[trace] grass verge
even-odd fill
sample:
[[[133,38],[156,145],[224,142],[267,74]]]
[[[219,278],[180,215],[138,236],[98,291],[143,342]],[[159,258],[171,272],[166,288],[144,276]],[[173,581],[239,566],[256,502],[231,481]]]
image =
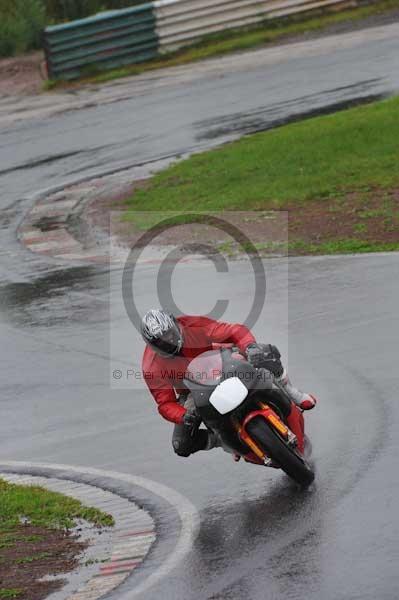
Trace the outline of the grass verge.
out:
[[[69,531],[75,524],[76,519],[82,519],[90,522],[97,526],[110,526],[114,524],[112,516],[96,509],[85,506],[75,499],[38,487],[11,484],[0,479],[0,599],[18,598],[20,600],[42,600],[50,593],[62,587],[62,579],[42,580],[47,574],[65,574],[78,566],[78,557],[88,544],[81,542]]]
[[[261,26],[253,27],[247,30],[232,30],[210,35],[197,43],[160,58],[136,65],[128,66],[100,73],[93,72],[82,78],[79,83],[102,83],[125,77],[139,74],[156,69],[181,65],[227,54],[234,52],[247,50],[289,38],[293,36],[325,30],[330,27],[346,21],[356,21],[387,12],[399,8],[399,0],[383,0],[363,6],[342,10],[337,13],[337,8],[332,7],[330,12],[316,12],[310,14],[296,15],[263,23]],[[44,83],[44,90],[50,90],[60,86],[75,85],[60,81],[50,80]]]
[[[83,519],[99,526],[108,526],[113,525],[113,517],[95,508],[87,507],[77,500],[58,493],[52,492],[40,487],[16,485],[0,480],[0,535],[25,521],[34,526],[69,529],[73,527],[76,519]],[[0,542],[0,548],[7,544],[7,538],[1,537]]]
[[[356,252],[399,249],[399,172],[397,167],[399,155],[399,98],[393,98],[326,116],[314,118],[268,131],[248,136],[215,150],[196,155],[167,169],[137,188],[125,204],[124,220],[137,226],[135,211],[195,210],[214,211],[250,210],[259,211],[272,210],[287,211],[289,216],[289,249],[290,254]]]

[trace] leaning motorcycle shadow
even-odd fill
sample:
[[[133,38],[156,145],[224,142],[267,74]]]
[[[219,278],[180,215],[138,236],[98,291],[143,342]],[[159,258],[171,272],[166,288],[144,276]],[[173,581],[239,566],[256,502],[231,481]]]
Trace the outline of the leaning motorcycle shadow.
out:
[[[242,557],[244,545],[248,545],[254,552],[258,544],[264,547],[265,543],[271,542],[275,539],[280,539],[286,530],[290,531],[297,523],[309,519],[315,510],[315,506],[319,501],[316,482],[310,488],[302,489],[287,476],[282,474],[263,494],[253,498],[244,497],[237,501],[219,505],[213,504],[201,513],[201,529],[195,545],[195,550],[199,558],[205,562],[212,561],[213,569],[217,560],[222,562],[227,555],[229,560]]]
[[[247,476],[236,489],[236,496],[227,487],[224,495],[218,487],[217,495],[209,498],[207,504],[200,512],[201,522],[200,531],[185,565],[184,575],[180,577],[180,584],[185,587],[185,598],[204,597],[204,589],[211,600],[233,600],[244,597],[265,597],[263,585],[267,582],[270,598],[279,597],[282,588],[300,585],[300,580],[306,588],[307,579],[320,571],[319,559],[317,555],[321,509],[323,505],[323,486],[317,487],[317,480],[307,489],[301,488],[281,471],[267,470],[271,477],[258,479],[255,474],[263,470],[258,466],[253,466],[254,478]],[[310,541],[315,558],[308,561],[312,566],[311,573],[297,563],[303,546]],[[291,578],[292,573],[296,573],[295,582]],[[240,465],[246,469],[252,465]]]

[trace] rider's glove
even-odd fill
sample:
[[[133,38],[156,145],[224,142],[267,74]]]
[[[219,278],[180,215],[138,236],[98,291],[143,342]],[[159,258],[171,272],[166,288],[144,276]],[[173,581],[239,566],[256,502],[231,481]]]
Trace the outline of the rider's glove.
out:
[[[283,374],[284,369],[280,359],[281,355],[276,346],[269,344],[250,343],[245,352],[248,362],[256,368],[264,368],[270,371],[274,376],[279,377]]]
[[[186,412],[183,417],[183,422],[184,426],[185,426],[192,430],[195,430],[200,426],[201,422],[201,418],[197,413],[195,410],[186,410]]]

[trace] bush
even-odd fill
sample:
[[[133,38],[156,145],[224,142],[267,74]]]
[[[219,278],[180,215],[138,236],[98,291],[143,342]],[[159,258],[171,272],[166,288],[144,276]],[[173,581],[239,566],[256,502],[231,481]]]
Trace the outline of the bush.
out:
[[[0,56],[9,56],[41,47],[41,32],[48,23],[56,23],[78,19],[106,10],[124,8],[145,3],[144,0],[0,0]]]
[[[7,56],[24,52],[31,49],[39,48],[41,45],[41,34],[46,22],[44,6],[41,0],[0,0],[0,56]]]

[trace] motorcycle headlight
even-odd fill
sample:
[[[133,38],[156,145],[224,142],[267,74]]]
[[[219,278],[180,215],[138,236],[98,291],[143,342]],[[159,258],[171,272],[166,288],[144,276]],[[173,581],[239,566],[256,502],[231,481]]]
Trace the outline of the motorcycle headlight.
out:
[[[223,415],[234,410],[244,401],[248,394],[248,389],[238,377],[232,377],[225,380],[215,388],[211,395],[209,401],[218,412]]]

